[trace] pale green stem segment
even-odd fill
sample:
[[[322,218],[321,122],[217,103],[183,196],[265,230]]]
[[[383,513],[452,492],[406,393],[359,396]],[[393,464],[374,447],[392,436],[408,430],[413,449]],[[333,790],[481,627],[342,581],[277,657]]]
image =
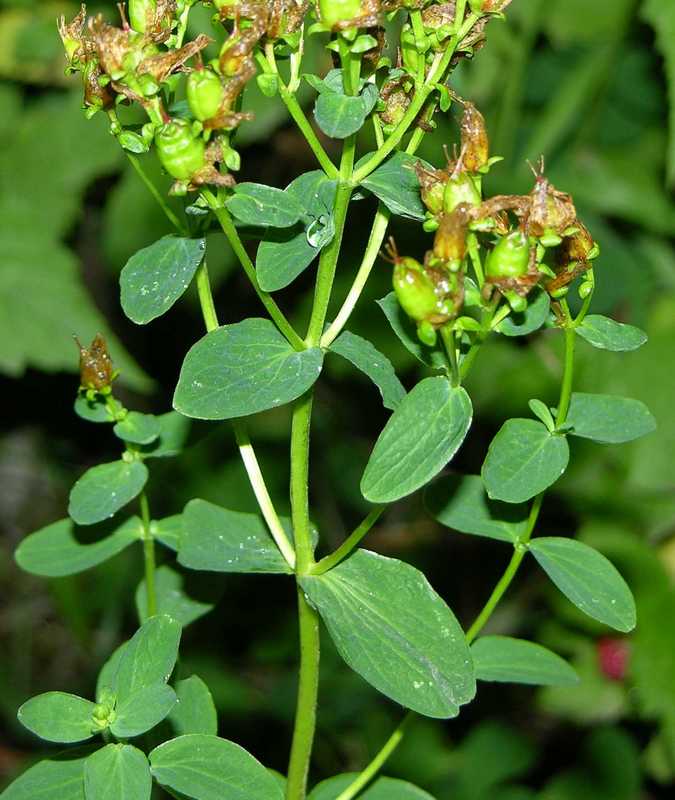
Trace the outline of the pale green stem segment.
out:
[[[460,384],[460,373],[458,360],[456,339],[454,331],[448,326],[443,326],[440,330],[441,336],[448,359],[451,372],[451,377],[452,385],[456,387]]]
[[[213,330],[219,326],[218,320],[211,288],[210,281],[206,259],[204,259],[197,272],[196,277],[196,283],[198,292],[198,296],[207,332]]]
[[[154,538],[151,531],[151,518],[148,499],[144,490],[139,496],[142,525],[142,536],[144,556],[144,565],[147,605],[146,609],[148,618],[154,616],[157,612],[157,601],[155,583],[155,572],[156,568],[155,555]]]
[[[320,560],[311,570],[311,575],[320,575],[325,573],[332,569],[349,556],[367,534],[383,513],[387,506],[383,504],[374,507],[368,515],[352,533],[334,552]]]

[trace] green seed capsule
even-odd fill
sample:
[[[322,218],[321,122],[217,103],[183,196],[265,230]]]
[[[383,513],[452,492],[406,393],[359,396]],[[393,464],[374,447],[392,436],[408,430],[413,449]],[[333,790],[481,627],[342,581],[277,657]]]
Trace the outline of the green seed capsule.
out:
[[[339,25],[340,26],[362,16],[363,12],[362,4],[361,0],[318,0],[317,4],[320,18],[322,24],[332,28]]]
[[[209,69],[191,72],[187,82],[187,99],[191,110],[196,119],[203,121],[213,118],[217,115],[223,103],[225,92],[221,79],[217,74]]]
[[[486,264],[486,275],[492,279],[516,279],[525,275],[528,269],[530,253],[530,247],[528,238],[522,231],[515,231],[500,239],[488,256]]]
[[[153,19],[156,12],[157,0],[129,0],[128,9],[129,23],[134,30],[140,33],[146,33],[148,22]]]
[[[438,301],[433,282],[416,259],[408,258],[401,258],[394,266],[393,285],[396,295],[401,306],[408,316],[417,321],[422,321],[434,316],[438,311]]]
[[[480,205],[481,201],[481,196],[472,177],[465,173],[460,173],[457,177],[449,179],[445,186],[443,200],[443,210],[447,213],[452,213],[460,203],[465,203],[473,207]]]
[[[163,125],[156,134],[156,142],[159,159],[166,171],[173,177],[181,181],[189,180],[193,174],[200,170],[205,164],[205,143],[200,137],[195,137],[190,123],[185,120],[177,119]]]

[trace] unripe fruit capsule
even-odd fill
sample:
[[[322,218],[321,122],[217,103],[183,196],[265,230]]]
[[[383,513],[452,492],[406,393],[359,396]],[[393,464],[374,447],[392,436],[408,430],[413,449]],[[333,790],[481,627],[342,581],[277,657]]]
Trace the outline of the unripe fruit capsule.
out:
[[[134,30],[140,33],[145,33],[147,29],[148,20],[153,18],[156,11],[157,0],[129,0],[128,9],[129,23]]]
[[[187,82],[187,99],[191,110],[196,119],[203,121],[211,119],[217,115],[221,108],[224,99],[225,91],[220,77],[214,72],[208,69],[191,72]]]
[[[461,173],[456,177],[450,178],[445,187],[443,199],[443,210],[447,213],[452,213],[459,204],[465,203],[471,206],[478,206],[481,202],[481,196],[472,177],[465,173]]]
[[[156,142],[159,159],[166,171],[175,179],[183,181],[190,179],[194,173],[200,170],[205,165],[205,145],[202,139],[194,136],[190,122],[185,120],[177,119],[162,126],[156,134]]]
[[[528,270],[530,253],[530,247],[528,238],[522,231],[515,231],[500,239],[489,255],[486,264],[486,273],[488,278],[495,279],[516,279],[525,275]]]
[[[332,27],[355,20],[363,15],[362,3],[361,0],[318,0],[318,9],[321,22],[328,27]]]
[[[393,285],[396,295],[401,306],[408,316],[417,321],[422,321],[434,315],[437,311],[438,300],[433,283],[420,264],[413,258],[402,258],[395,263],[393,278]]]

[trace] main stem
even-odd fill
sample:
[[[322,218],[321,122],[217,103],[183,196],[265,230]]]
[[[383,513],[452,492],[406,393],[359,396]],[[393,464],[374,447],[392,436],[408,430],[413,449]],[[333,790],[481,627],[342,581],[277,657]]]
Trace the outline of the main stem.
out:
[[[140,505],[142,525],[142,536],[144,556],[145,581],[146,593],[146,609],[148,618],[154,616],[157,612],[157,603],[155,583],[155,567],[156,569],[154,539],[151,529],[151,518],[148,499],[144,490],[140,496]]]

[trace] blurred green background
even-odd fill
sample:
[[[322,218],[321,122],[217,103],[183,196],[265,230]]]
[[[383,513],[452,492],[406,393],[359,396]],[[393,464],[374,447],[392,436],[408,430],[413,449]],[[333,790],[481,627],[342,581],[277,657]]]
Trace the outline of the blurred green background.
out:
[[[632,800],[673,796],[675,768],[675,233],[675,143],[669,120],[668,70],[675,95],[675,2],[671,0],[514,0],[506,22],[491,22],[486,49],[456,70],[453,86],[480,106],[490,123],[494,153],[506,157],[490,176],[490,192],[525,192],[533,180],[526,161],[545,153],[549,178],[574,196],[581,214],[602,245],[594,310],[646,328],[650,342],[635,354],[609,354],[580,343],[578,389],[630,395],[646,401],[659,421],[659,433],[621,448],[575,442],[570,469],[545,503],[540,532],[576,536],[600,549],[617,564],[637,594],[637,632],[619,640],[560,598],[535,569],[525,568],[490,624],[490,631],[534,638],[570,659],[583,678],[579,688],[542,690],[483,684],[477,703],[447,724],[418,719],[387,768],[445,800]],[[12,552],[24,535],[63,515],[70,486],[86,467],[117,456],[115,438],[72,414],[78,356],[71,335],[88,340],[99,330],[108,337],[127,406],[159,413],[166,411],[184,352],[203,333],[196,298],[189,295],[166,317],[137,329],[119,311],[118,275],[129,255],[168,232],[167,224],[107,131],[105,118],[84,121],[78,87],[65,78],[55,18],[78,7],[59,0],[3,0],[0,4],[0,451],[0,719],[6,732],[0,745],[0,787],[46,751],[16,723],[16,709],[28,696],[54,688],[89,695],[98,670],[115,646],[136,628],[134,594],[141,575],[140,552],[128,551],[100,568],[75,578],[46,581],[24,575],[14,566]],[[185,631],[180,669],[206,679],[219,707],[221,734],[238,741],[268,765],[284,771],[294,702],[297,641],[292,583],[283,577],[215,577],[222,596],[215,609]],[[365,511],[357,486],[370,448],[386,419],[377,391],[348,368],[331,360],[318,390],[312,466],[314,512],[325,550],[339,542]],[[369,538],[368,546],[422,566],[465,625],[476,615],[509,556],[499,544],[454,534],[426,517],[419,495],[393,506]],[[469,384],[478,418],[455,464],[462,471],[478,471],[490,439],[506,416],[527,414],[527,401],[536,396],[554,405],[560,370],[560,336],[548,331],[524,343],[500,340],[486,346]],[[344,666],[325,639],[314,778],[360,768],[383,742],[402,714]],[[255,508],[228,426],[197,426],[185,457],[154,467],[150,489],[154,517],[176,513],[195,495],[241,511]],[[257,119],[241,128],[242,177],[281,186],[315,165],[278,103],[249,90],[246,101]],[[408,387],[419,371],[394,337],[373,301],[387,292],[391,269],[380,263],[349,328],[372,339],[391,359]],[[208,244],[219,312],[226,322],[261,313],[223,238],[214,233]],[[274,498],[282,512],[287,506],[287,409],[258,416],[250,426]],[[335,293],[339,301],[345,294],[367,235],[370,200],[354,209]],[[457,141],[457,123],[447,118],[425,142],[420,155],[441,165],[443,145]],[[421,256],[429,241],[417,226],[402,221],[393,228],[401,251]],[[307,310],[311,275],[306,274],[280,301],[301,324]],[[197,7],[194,23],[208,28],[210,11]],[[149,156],[148,169],[165,189],[169,184]],[[318,70],[328,66],[323,53],[309,53]]]

